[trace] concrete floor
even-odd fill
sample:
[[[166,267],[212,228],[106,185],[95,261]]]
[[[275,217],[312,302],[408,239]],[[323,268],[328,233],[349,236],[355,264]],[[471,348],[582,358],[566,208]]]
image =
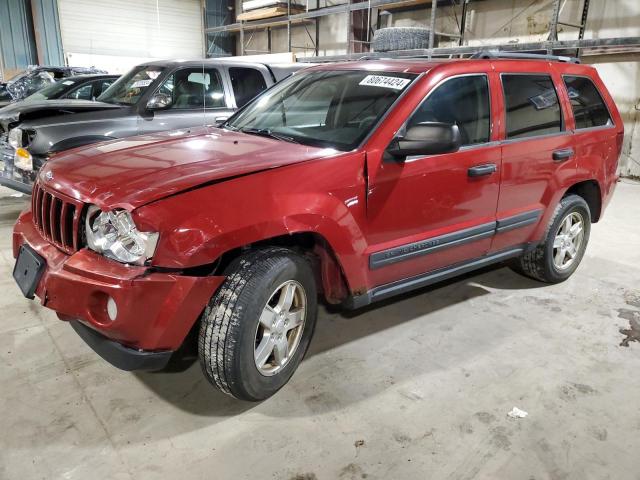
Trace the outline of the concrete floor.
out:
[[[28,198],[14,198],[8,190],[0,190],[0,478],[5,479],[168,479],[427,479],[640,479],[640,342],[622,348],[619,328],[629,328],[629,318],[640,318],[640,184],[621,183],[604,220],[594,227],[587,255],[577,273],[564,284],[547,287],[499,267],[354,314],[321,313],[311,351],[288,386],[271,399],[260,404],[241,403],[219,393],[207,384],[196,363],[184,373],[126,373],[115,369],[95,355],[66,324],[38,304],[23,298],[11,278],[10,228]],[[512,419],[506,415],[515,405],[530,414],[524,419]]]

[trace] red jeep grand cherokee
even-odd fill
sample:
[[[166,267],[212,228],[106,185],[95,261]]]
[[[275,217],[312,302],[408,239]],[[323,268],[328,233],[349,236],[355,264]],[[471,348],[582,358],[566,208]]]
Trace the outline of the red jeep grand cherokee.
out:
[[[70,324],[96,352],[121,369],[161,369],[192,331],[199,332],[199,357],[205,375],[217,388],[240,399],[259,400],[271,396],[288,381],[307,350],[316,322],[318,299],[355,308],[497,262],[510,260],[514,269],[546,283],[562,282],[574,272],[583,257],[593,222],[598,222],[614,190],[624,125],[613,101],[593,67],[548,60],[480,59],[447,61],[406,60],[365,61],[317,66],[294,75],[259,96],[222,126],[132,138],[75,149],[57,157],[41,170],[29,210],[20,215],[14,230],[15,278],[28,298],[35,296]]]

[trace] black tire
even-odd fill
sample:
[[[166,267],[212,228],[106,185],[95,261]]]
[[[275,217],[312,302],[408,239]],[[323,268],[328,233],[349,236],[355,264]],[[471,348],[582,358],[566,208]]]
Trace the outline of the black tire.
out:
[[[429,29],[420,27],[391,27],[387,28],[382,28],[375,31],[372,43],[373,51],[377,52],[381,52],[412,49],[428,48],[429,42]]]
[[[264,400],[274,394],[287,383],[307,351],[315,326],[317,314],[317,291],[312,268],[308,260],[294,252],[284,248],[273,247],[252,251],[242,256],[231,264],[227,270],[227,278],[211,300],[202,315],[198,345],[200,363],[207,379],[220,390],[239,399],[254,401]],[[254,356],[259,319],[265,306],[279,286],[291,280],[301,285],[306,296],[306,314],[299,343],[291,356],[278,372],[266,377],[258,369]]]
[[[591,217],[589,206],[583,198],[573,194],[565,197],[560,201],[554,212],[546,232],[544,241],[533,250],[526,253],[514,261],[510,266],[515,271],[531,278],[547,283],[559,283],[564,281],[574,273],[583,258],[590,235]],[[583,238],[572,264],[563,270],[558,269],[554,263],[554,239],[563,221],[574,212],[581,214],[583,221]]]

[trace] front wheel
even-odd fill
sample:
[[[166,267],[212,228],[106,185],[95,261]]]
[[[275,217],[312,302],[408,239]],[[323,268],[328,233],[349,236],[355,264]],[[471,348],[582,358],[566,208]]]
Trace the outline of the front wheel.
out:
[[[558,283],[567,279],[576,270],[584,255],[590,234],[591,218],[589,206],[582,197],[575,195],[568,195],[561,200],[555,211],[550,223],[544,242],[537,246],[535,250],[526,253],[512,264],[512,268],[516,271],[532,278],[548,283]]]
[[[298,366],[307,350],[314,330],[317,314],[317,292],[312,268],[305,258],[290,250],[282,248],[267,248],[251,252],[239,258],[230,266],[227,278],[210,302],[202,316],[199,338],[199,357],[204,372],[210,382],[224,392],[240,399],[255,401],[266,399],[286,384]]]

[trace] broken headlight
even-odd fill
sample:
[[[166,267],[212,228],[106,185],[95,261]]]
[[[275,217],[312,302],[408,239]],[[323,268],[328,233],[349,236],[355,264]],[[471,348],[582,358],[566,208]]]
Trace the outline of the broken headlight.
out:
[[[8,142],[13,148],[17,149],[23,146],[23,133],[22,129],[18,128],[14,128],[9,131],[8,138]]]
[[[102,211],[93,204],[88,210],[85,220],[85,232],[88,248],[120,262],[138,265],[143,265],[154,255],[159,235],[155,232],[140,232],[136,226],[130,213],[125,210],[114,210],[106,212]]]

